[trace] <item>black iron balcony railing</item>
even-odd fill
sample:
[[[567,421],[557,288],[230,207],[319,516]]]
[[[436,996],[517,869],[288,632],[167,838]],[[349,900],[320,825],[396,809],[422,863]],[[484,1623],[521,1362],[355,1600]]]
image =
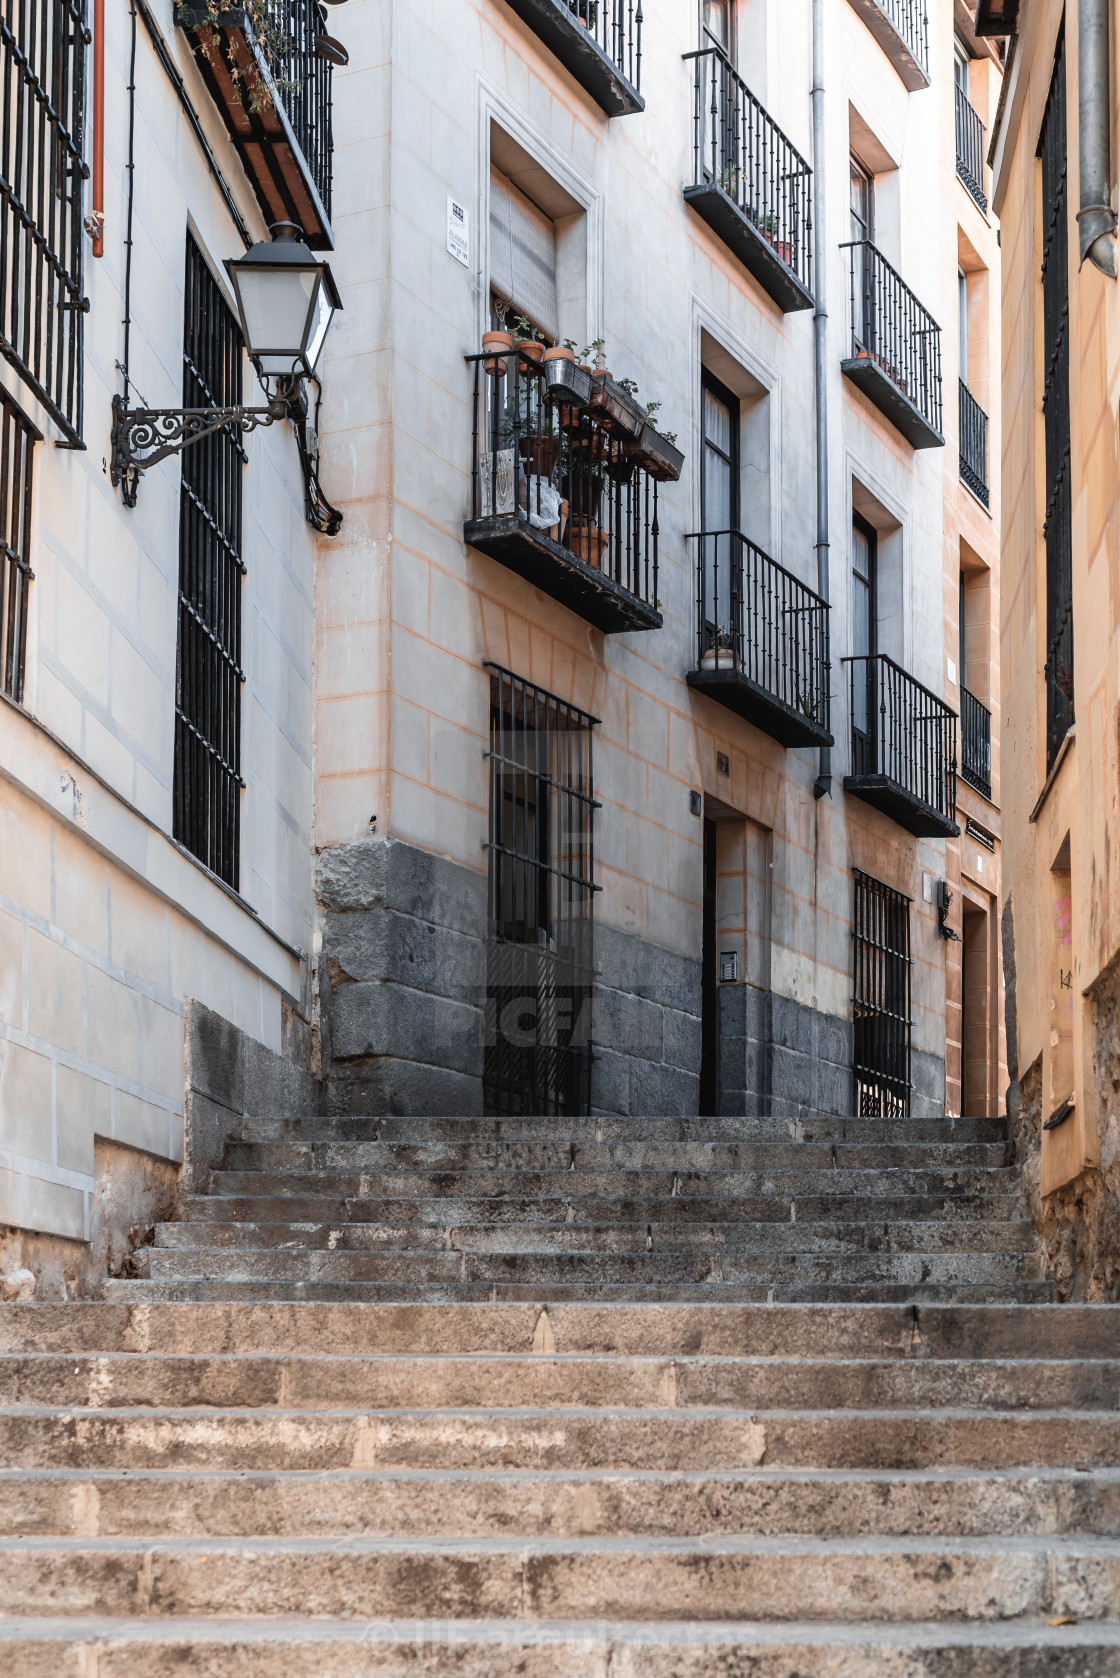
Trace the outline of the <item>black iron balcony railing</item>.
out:
[[[987,798],[991,798],[991,716],[989,711],[968,689],[961,687],[961,777]]]
[[[956,163],[958,175],[982,211],[986,212],[988,203],[985,187],[985,127],[963,88],[957,85],[955,89],[956,107]]]
[[[1059,616],[1059,627],[1048,649],[1044,674],[1047,694],[1047,773],[1052,769],[1062,746],[1075,721],[1074,691],[1074,643],[1072,602],[1068,600]]]
[[[852,348],[850,358],[841,364],[844,372],[890,420],[915,449],[944,446],[943,423],[940,326],[870,240],[848,242],[842,247],[849,252]]]
[[[696,565],[697,663],[687,680],[786,745],[831,745],[830,716],[829,608],[823,599],[736,530],[691,535]]]
[[[910,91],[917,91],[930,85],[927,0],[850,0],[853,7],[862,17]]]
[[[508,0],[512,10],[526,22],[610,118],[642,111],[641,80],[643,11],[642,0]]]
[[[985,507],[989,507],[989,491],[987,479],[987,416],[963,381],[959,381],[959,470],[960,478]]]
[[[658,483],[634,458],[634,447],[604,429],[585,406],[551,387],[539,361],[519,350],[467,358],[473,370],[474,425],[470,515],[464,531],[467,542],[522,576],[605,632],[659,628],[662,622],[658,606]]]
[[[760,282],[785,312],[813,307],[811,168],[748,88],[719,47],[711,46],[685,56],[694,64],[693,179],[684,196]]]
[[[844,788],[880,809],[918,836],[956,836],[957,715],[938,697],[884,654],[844,659],[850,667],[851,740],[851,772],[845,779]]]
[[[320,45],[325,36],[318,0],[250,0],[249,4],[224,5],[221,0],[176,0],[176,20],[189,34],[196,61],[241,157],[267,222],[289,219],[301,226],[308,244],[317,249],[332,248],[331,215],[332,183],[332,63]]]

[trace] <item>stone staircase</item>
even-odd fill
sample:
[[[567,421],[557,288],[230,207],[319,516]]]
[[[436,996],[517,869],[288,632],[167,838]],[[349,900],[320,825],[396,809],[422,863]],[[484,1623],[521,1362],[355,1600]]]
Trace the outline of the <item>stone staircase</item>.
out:
[[[178,1221],[157,1226],[154,1245],[133,1255],[140,1281],[110,1282],[107,1297],[134,1300],[600,1300],[1022,1302],[1049,1301],[1001,1121],[690,1119],[316,1119],[250,1126],[226,1147],[223,1169],[210,1173],[209,1193],[184,1198]]]
[[[223,1167],[147,1250],[149,1276],[110,1283],[100,1303],[0,1305],[0,1672],[19,1678],[786,1678],[1116,1678],[1120,1671],[1120,1307],[1046,1304],[998,1125],[655,1120],[536,1126],[524,1121],[387,1121],[318,1120],[254,1128],[231,1143]]]

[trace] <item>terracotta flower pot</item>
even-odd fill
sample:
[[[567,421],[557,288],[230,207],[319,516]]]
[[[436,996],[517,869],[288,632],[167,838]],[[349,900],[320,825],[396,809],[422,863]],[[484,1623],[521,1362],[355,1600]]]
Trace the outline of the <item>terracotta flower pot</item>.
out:
[[[608,543],[608,533],[594,523],[576,525],[571,532],[571,550],[575,556],[594,567],[599,567],[603,553]]]
[[[544,350],[542,361],[548,363],[554,361],[566,361],[575,362],[574,352],[564,346],[553,346]]]
[[[550,478],[560,457],[560,438],[545,436],[529,436],[519,439],[519,450],[521,457],[529,462],[530,469],[533,475]]]
[[[501,377],[507,372],[507,363],[504,357],[489,355],[490,351],[513,351],[513,334],[501,331],[492,331],[483,334],[482,345],[483,352],[488,358],[485,362],[485,371],[492,377]]]
[[[527,339],[518,341],[515,346],[522,357],[536,363],[540,363],[545,352],[545,346],[538,340],[531,340]]]

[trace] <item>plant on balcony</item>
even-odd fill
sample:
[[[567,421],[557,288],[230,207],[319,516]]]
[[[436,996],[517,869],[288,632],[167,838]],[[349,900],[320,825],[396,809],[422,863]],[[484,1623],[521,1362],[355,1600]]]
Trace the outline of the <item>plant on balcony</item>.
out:
[[[609,539],[608,532],[602,529],[595,517],[588,515],[575,515],[571,521],[569,543],[572,553],[577,557],[593,567],[598,568]]]
[[[679,480],[684,462],[684,454],[676,447],[677,437],[675,433],[661,434],[652,423],[663,405],[657,401],[647,404],[642,427],[630,452],[632,459],[659,483]]]
[[[592,32],[596,29],[598,20],[599,0],[577,0],[578,14],[581,22]]]
[[[514,315],[514,347],[518,349],[521,355],[537,363],[541,361],[548,345],[547,337],[523,313]]]
[[[221,29],[232,24],[242,27],[257,45],[268,67],[276,92],[286,95],[298,92],[300,84],[277,73],[284,60],[287,37],[276,7],[267,0],[240,0],[239,4],[230,5],[223,0],[176,0],[176,17],[181,26],[199,32],[200,50],[212,64],[221,51]],[[267,113],[275,107],[274,90],[261,75],[256,65],[246,66],[239,65],[235,44],[231,41],[222,55],[231,85],[233,100],[253,114]]]
[[[701,656],[700,664],[702,669],[709,670],[719,668],[738,668],[738,661],[735,654],[734,637],[728,624],[719,627],[712,633],[709,645]]]

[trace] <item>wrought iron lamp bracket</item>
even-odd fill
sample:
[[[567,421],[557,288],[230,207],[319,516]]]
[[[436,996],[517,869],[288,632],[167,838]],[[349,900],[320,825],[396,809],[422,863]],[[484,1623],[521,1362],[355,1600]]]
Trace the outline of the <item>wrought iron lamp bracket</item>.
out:
[[[120,487],[125,505],[135,507],[140,476],[143,471],[218,430],[232,428],[243,435],[289,416],[289,402],[281,396],[272,397],[266,407],[207,408],[171,410],[132,409],[128,407],[123,397],[115,395],[112,402],[113,418],[111,441],[110,479],[114,487]]]

